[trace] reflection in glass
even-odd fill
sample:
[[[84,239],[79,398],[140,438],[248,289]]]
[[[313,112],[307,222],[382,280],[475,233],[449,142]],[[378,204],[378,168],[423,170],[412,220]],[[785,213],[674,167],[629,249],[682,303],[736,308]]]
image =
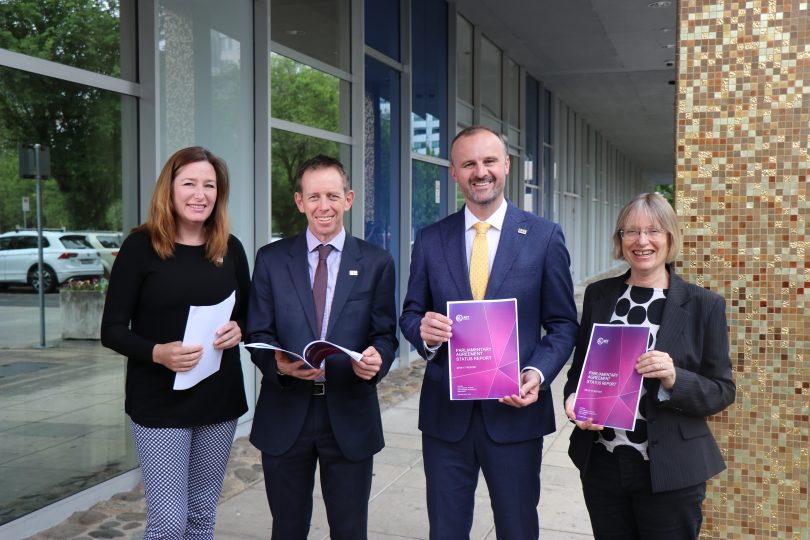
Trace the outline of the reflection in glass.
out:
[[[271,0],[271,39],[275,42],[345,71],[350,71],[350,39],[351,35],[350,0]]]
[[[447,206],[441,195],[446,191],[446,184],[448,176],[448,168],[414,159],[412,163],[412,227],[410,241],[414,242],[416,231],[439,220],[447,214]]]
[[[330,131],[350,134],[350,86],[348,82],[278,54],[271,53],[271,115],[276,118]]]
[[[457,89],[458,99],[462,100],[469,104],[473,104],[473,27],[467,20],[460,16],[457,16],[457,50],[456,54],[457,70]]]
[[[134,0],[110,1],[76,1],[70,2],[23,0],[5,0],[0,3],[0,48],[114,77],[135,80],[135,19]]]
[[[374,0],[365,2],[365,36],[366,44],[396,61],[400,61],[400,0]]]
[[[447,158],[447,53],[447,3],[443,0],[414,0],[412,7],[413,11],[413,81],[411,152],[438,157]]]
[[[509,116],[508,121],[510,126],[518,129],[521,127],[520,118],[520,85],[519,87],[520,77],[519,68],[517,64],[510,60],[508,62],[508,80],[509,102]]]
[[[502,57],[501,52],[492,42],[485,38],[481,39],[481,73],[480,77],[481,91],[481,105],[484,110],[496,118],[501,118],[502,110]]]
[[[63,329],[59,294],[45,294],[46,339],[53,347],[39,353],[29,347],[39,342],[39,314],[37,296],[28,286],[0,291],[3,301],[3,323],[0,327],[0,342],[4,347],[27,348],[24,352],[4,352],[0,373],[0,409],[2,416],[0,443],[0,525],[137,467],[137,462],[123,409],[124,359],[102,348],[98,341],[59,341]],[[135,181],[135,171],[125,170],[122,163],[132,161],[131,149],[136,147],[136,125],[130,113],[135,107],[135,99],[89,87],[0,67],[0,232],[35,222],[35,213],[24,217],[21,212],[21,197],[29,197],[31,210],[35,211],[35,182],[19,179],[17,142],[40,143],[50,147],[52,176],[43,182],[43,225],[76,229],[122,231],[124,195]],[[87,325],[100,325],[100,321],[87,321]]]
[[[213,0],[162,0],[158,5],[158,42],[161,151],[158,162],[163,162],[178,149],[197,144],[206,146],[226,161],[233,178],[248,177],[252,173],[250,144],[253,137],[252,94],[253,85],[252,28],[252,11],[249,1],[224,3]]]
[[[387,250],[392,254],[398,268],[399,208],[400,123],[400,73],[373,59],[366,57],[365,103],[365,200],[361,202],[364,210],[365,236],[366,240]]]
[[[302,163],[317,154],[325,154],[339,159],[343,164],[351,180],[350,159],[350,149],[347,145],[277,129],[273,129],[272,134],[271,178],[272,182],[272,238],[276,239],[298,234],[306,228],[307,224],[305,216],[299,212],[294,200],[295,176]]]

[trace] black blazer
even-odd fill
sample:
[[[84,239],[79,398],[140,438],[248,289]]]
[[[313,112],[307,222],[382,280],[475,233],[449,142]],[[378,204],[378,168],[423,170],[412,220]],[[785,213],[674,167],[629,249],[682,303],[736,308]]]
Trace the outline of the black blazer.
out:
[[[648,451],[653,492],[668,491],[699,484],[725,469],[725,464],[705,417],[718,413],[734,402],[736,391],[729,354],[727,325],[724,299],[718,295],[680,279],[669,266],[670,282],[655,349],[669,353],[676,367],[676,381],[669,400],[658,401],[659,379],[645,379],[647,406]],[[582,318],[572,365],[568,372],[564,393],[566,399],[575,392],[594,323],[609,323],[617,301],[629,276],[629,272],[621,276],[602,280],[587,286],[584,298]],[[575,428],[570,438],[569,455],[583,475],[586,470],[589,456],[598,432]]]
[[[344,456],[350,460],[362,460],[379,451],[384,444],[376,385],[388,372],[397,348],[394,261],[389,253],[367,242],[347,235],[342,255],[325,339],[359,353],[373,345],[381,356],[383,364],[377,376],[368,382],[354,375],[349,358],[326,362],[327,389],[324,398],[312,398],[312,383],[295,378],[279,376],[273,350],[251,349],[251,358],[264,374],[254,417],[250,439],[257,448],[271,455],[281,455],[292,447],[301,431],[311,399],[326,399],[333,433]],[[317,339],[314,302],[310,285],[306,238],[304,233],[263,246],[257,254],[248,309],[246,340],[270,343],[291,351],[301,351],[311,341]]]

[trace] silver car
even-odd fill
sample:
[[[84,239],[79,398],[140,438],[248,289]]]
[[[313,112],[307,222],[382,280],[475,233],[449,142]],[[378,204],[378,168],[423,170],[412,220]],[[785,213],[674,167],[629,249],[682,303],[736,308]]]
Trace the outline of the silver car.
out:
[[[52,292],[61,284],[67,281],[100,278],[104,277],[104,271],[99,253],[91,247],[82,234],[48,230],[43,232],[43,291]],[[21,230],[0,234],[0,287],[4,288],[10,284],[28,284],[36,290],[39,288],[37,231]]]
[[[78,231],[70,234],[80,235],[84,237],[91,247],[99,253],[104,270],[105,276],[109,277],[111,270],[120,247],[123,240],[123,233],[115,231]]]

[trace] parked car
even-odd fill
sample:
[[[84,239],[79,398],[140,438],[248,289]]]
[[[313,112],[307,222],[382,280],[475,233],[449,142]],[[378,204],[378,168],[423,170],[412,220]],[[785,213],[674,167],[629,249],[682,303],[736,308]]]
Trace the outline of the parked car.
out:
[[[83,235],[62,231],[45,230],[43,234],[43,277],[42,284],[44,292],[53,292],[61,283],[74,280],[100,278],[104,277],[104,271],[99,253],[90,245]],[[37,231],[20,230],[0,234],[0,287],[5,287],[10,284],[28,284],[36,290],[39,288]]]
[[[92,248],[97,250],[100,254],[105,276],[109,277],[111,269],[119,250],[124,237],[121,232],[107,231],[80,231],[71,234],[83,235]]]

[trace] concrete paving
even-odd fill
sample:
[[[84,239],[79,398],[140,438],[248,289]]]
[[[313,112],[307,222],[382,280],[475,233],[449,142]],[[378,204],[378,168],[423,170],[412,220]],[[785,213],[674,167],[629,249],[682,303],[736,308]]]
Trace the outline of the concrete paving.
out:
[[[375,458],[369,517],[369,538],[375,540],[425,539],[429,536],[425,495],[425,480],[422,462],[420,433],[417,428],[418,398],[417,393],[407,399],[384,410],[382,414],[386,446]],[[541,538],[551,540],[580,540],[593,538],[577,472],[567,455],[568,437],[573,427],[563,415],[562,402],[562,374],[551,386],[557,414],[558,431],[545,438],[541,479],[541,499],[539,507]],[[226,540],[256,540],[269,538],[272,522],[262,480],[243,491],[223,500],[219,507],[215,538]],[[475,512],[471,539],[495,540],[494,523],[485,482],[481,477],[476,497]],[[329,539],[325,510],[318,486],[309,539]]]

